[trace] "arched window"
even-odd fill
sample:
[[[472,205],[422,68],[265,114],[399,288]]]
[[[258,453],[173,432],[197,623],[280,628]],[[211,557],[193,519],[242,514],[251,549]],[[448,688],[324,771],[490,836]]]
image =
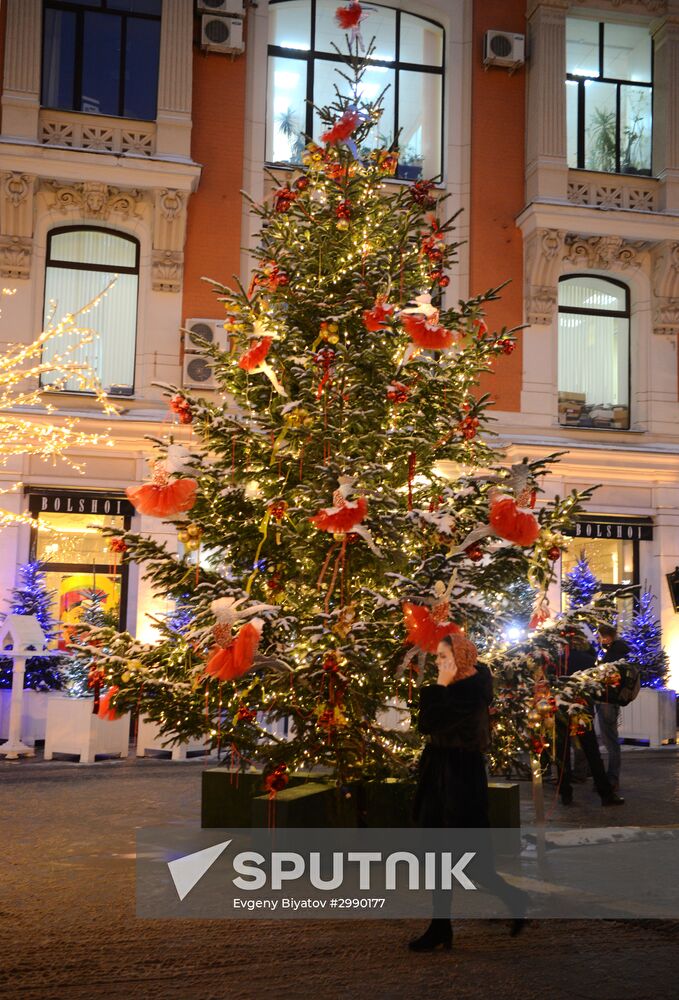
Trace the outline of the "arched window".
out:
[[[398,175],[407,179],[442,174],[443,81],[444,77],[444,29],[433,21],[382,5],[370,4],[363,27],[366,42],[375,35],[377,48],[363,79],[362,94],[366,100],[373,100],[387,87],[380,124],[371,135],[372,145],[389,145],[400,130],[401,162]],[[300,163],[307,135],[317,139],[323,129],[312,107],[330,105],[335,99],[334,85],[344,82],[334,70],[347,71],[348,58],[333,50],[333,42],[343,49],[341,32],[335,22],[336,0],[271,0],[269,7],[269,40],[266,159],[270,162]]]
[[[564,425],[618,429],[629,429],[630,343],[630,320],[629,289],[620,282],[589,275],[576,275],[562,278],[559,284],[558,374],[559,404],[559,422]]]
[[[91,343],[80,348],[72,355],[73,360],[87,362],[97,374],[105,388],[119,395],[132,395],[134,386],[139,260],[139,242],[132,237],[107,229],[84,226],[55,228],[48,236],[44,311],[45,323],[76,312],[99,295],[114,276],[118,275],[116,283],[95,309],[77,321],[78,325],[90,327],[98,333]],[[44,347],[44,359],[48,360],[68,346],[69,333],[49,341]],[[70,391],[78,391],[77,380],[70,380],[64,387]],[[47,385],[57,377],[47,375],[42,382]]]

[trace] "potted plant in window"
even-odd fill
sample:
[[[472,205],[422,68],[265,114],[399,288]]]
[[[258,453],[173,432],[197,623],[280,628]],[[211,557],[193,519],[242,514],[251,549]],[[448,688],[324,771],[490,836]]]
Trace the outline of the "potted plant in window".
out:
[[[277,117],[276,122],[278,130],[289,142],[291,149],[289,158],[289,162],[297,164],[301,163],[301,159],[305,144],[304,137],[301,131],[298,119],[292,108],[289,108]]]
[[[411,144],[406,147],[401,154],[398,170],[398,177],[407,180],[417,180],[421,178],[423,174],[423,166],[422,153]]]

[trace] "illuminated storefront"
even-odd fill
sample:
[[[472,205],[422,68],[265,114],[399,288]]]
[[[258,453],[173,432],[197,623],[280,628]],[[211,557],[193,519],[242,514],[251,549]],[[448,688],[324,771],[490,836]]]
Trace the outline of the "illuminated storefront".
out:
[[[588,515],[577,522],[572,531],[565,533],[571,536],[568,550],[563,555],[561,563],[562,582],[583,554],[591,570],[601,583],[604,592],[627,586],[638,587],[640,583],[640,546],[653,539],[653,523],[650,517],[632,517],[608,515]],[[565,609],[566,597],[562,590],[562,603]]]
[[[65,491],[28,487],[29,511],[33,518],[30,542],[30,558],[40,560],[46,575],[47,586],[55,592],[53,613],[65,629],[62,644],[68,640],[68,627],[77,623],[83,615],[83,603],[95,594],[100,596],[107,623],[123,628],[126,620],[128,593],[128,568],[109,552],[107,539],[101,534],[101,529],[107,527],[128,529],[134,509],[125,496],[81,491]]]

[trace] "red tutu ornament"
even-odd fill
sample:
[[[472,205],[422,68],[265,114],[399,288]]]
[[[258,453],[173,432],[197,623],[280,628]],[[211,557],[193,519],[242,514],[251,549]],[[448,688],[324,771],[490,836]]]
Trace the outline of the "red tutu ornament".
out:
[[[354,479],[350,477],[340,477],[338,488],[333,495],[333,506],[321,509],[318,513],[308,519],[320,530],[335,534],[346,534],[346,542],[350,540],[350,533],[354,533],[366,541],[372,552],[381,557],[382,553],[375,544],[369,530],[361,523],[366,516],[368,507],[365,497],[359,497],[355,500],[351,501],[346,498],[353,492]]]
[[[310,521],[321,530],[332,533],[342,533],[351,531],[354,527],[362,522],[367,512],[367,500],[363,497],[359,497],[356,501],[348,502],[341,499],[334,502],[339,505],[329,508],[321,509],[317,514],[310,517]]]
[[[255,619],[242,626],[235,637],[226,640],[226,645],[219,644],[213,651],[206,665],[205,674],[212,676],[221,681],[228,681],[236,679],[250,670],[253,664],[255,655],[258,648],[264,623],[262,619]]]
[[[283,397],[287,395],[276,374],[266,359],[274,339],[269,336],[262,336],[242,355],[238,362],[239,367],[250,374],[262,373],[268,378],[276,392]]]
[[[329,145],[336,145],[349,139],[358,125],[361,117],[357,110],[347,109],[343,114],[331,128],[321,135],[321,141]]]
[[[353,0],[345,7],[337,7],[335,14],[335,19],[340,28],[347,31],[357,28],[363,15],[361,4]]]
[[[442,619],[447,617],[449,610],[449,605],[447,601],[443,601],[431,607],[405,602],[402,605],[407,633],[405,643],[431,653],[435,653],[439,643],[445,636],[456,633],[461,633],[462,629],[458,625]]]
[[[246,372],[251,373],[258,369],[267,356],[273,341],[273,337],[263,337],[245,352],[238,361],[238,366]]]
[[[490,525],[498,536],[519,546],[524,547],[532,546],[540,533],[540,525],[534,515],[519,510],[516,500],[511,497],[501,497],[491,501],[489,521]]]
[[[152,483],[126,488],[126,495],[139,513],[161,518],[171,517],[177,514],[189,511],[194,505],[196,501],[197,482],[193,479],[185,478],[176,479],[170,482],[167,470],[161,463],[155,463]]]
[[[378,298],[374,306],[370,309],[363,312],[362,318],[365,329],[369,332],[380,332],[386,329],[392,323],[395,305],[387,305],[383,299]]]
[[[98,716],[109,721],[114,721],[121,717],[122,713],[117,711],[115,707],[110,704],[111,700],[119,691],[119,687],[113,685],[100,699],[98,712]]]
[[[455,336],[453,332],[438,324],[437,318],[431,317],[435,321],[431,323],[425,315],[418,313],[407,313],[401,315],[401,322],[403,327],[415,346],[421,349],[443,350],[453,346]]]

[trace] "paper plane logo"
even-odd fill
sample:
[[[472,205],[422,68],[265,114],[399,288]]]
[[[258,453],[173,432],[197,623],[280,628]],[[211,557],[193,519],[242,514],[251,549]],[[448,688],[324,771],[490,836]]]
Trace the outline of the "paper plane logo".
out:
[[[176,890],[181,902],[185,898],[221,855],[232,840],[228,840],[197,852],[182,857],[167,863]]]

